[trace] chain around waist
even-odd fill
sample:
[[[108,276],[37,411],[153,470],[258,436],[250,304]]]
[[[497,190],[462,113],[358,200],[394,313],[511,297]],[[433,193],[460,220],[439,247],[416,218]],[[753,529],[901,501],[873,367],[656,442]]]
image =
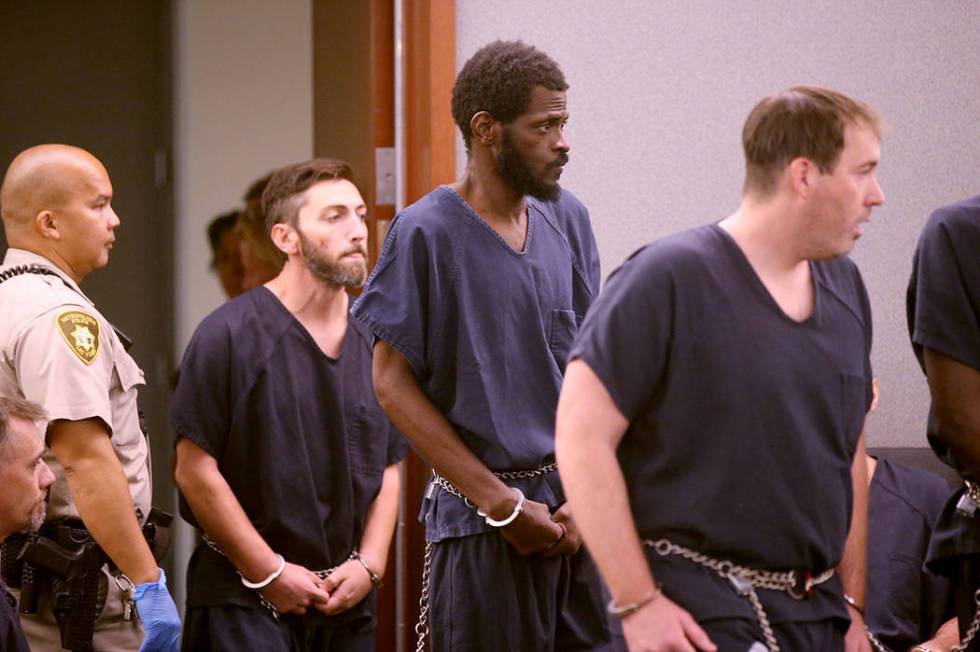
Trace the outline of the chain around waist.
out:
[[[492,472],[495,476],[503,480],[508,480],[529,479],[539,477],[543,477],[557,470],[557,462],[552,462],[535,469]],[[475,507],[470,500],[459,491],[455,486],[433,468],[432,473],[432,484],[426,494],[426,498],[432,498],[432,487],[437,486],[465,502],[468,507]]]

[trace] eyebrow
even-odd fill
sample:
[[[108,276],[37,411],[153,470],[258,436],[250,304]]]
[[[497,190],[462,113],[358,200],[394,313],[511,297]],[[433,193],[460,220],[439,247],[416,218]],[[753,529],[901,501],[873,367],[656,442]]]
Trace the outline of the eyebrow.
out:
[[[336,210],[341,211],[345,210],[349,207],[344,204],[326,205],[320,212],[320,216],[330,211]],[[367,206],[364,204],[359,204],[354,209],[355,212],[362,210],[366,210]]]

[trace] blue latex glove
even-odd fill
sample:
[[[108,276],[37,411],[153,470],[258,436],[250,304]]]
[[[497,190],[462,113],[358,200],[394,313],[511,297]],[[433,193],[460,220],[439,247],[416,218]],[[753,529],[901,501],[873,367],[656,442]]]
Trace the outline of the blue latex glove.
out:
[[[177,652],[179,648],[180,631],[181,625],[175,604],[167,588],[165,572],[161,568],[158,582],[143,583],[135,586],[133,596],[139,616],[143,624],[145,636],[139,652]]]

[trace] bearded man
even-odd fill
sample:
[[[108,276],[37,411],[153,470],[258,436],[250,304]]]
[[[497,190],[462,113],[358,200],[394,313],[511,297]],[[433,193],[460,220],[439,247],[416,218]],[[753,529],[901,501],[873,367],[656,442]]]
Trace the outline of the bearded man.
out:
[[[177,439],[176,479],[183,496],[182,511],[205,535],[189,564],[184,650],[373,650],[375,587],[380,585],[395,524],[399,481],[397,465],[407,448],[376,402],[371,381],[371,338],[367,330],[348,319],[348,288],[360,286],[366,277],[366,207],[346,163],[323,158],[287,166],[274,173],[261,197],[272,241],[287,259],[278,277],[226,303],[202,322],[187,349],[171,415]]]
[[[452,111],[467,148],[467,171],[456,183],[438,188],[402,212],[393,222],[377,266],[353,313],[376,337],[374,367],[375,386],[385,411],[435,471],[423,508],[430,558],[429,607],[433,650],[613,650],[619,644],[605,614],[600,582],[568,509],[553,458],[555,411],[567,357],[579,323],[599,289],[599,259],[587,209],[558,183],[570,149],[563,130],[568,117],[565,77],[557,63],[536,48],[520,42],[497,41],[480,49],[462,68],[453,89]],[[508,596],[487,610],[486,596]]]

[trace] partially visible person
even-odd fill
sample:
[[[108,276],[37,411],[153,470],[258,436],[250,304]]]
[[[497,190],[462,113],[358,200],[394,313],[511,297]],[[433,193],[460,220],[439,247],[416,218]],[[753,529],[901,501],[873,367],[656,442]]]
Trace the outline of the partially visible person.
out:
[[[244,270],[241,256],[240,243],[241,239],[235,227],[237,222],[240,211],[232,210],[215,217],[207,227],[207,231],[212,254],[211,267],[217,274],[223,289],[228,298],[234,298],[244,291],[243,286]]]
[[[47,420],[44,411],[39,405],[24,400],[0,397],[0,487],[4,487],[0,494],[0,544],[12,533],[38,530],[45,520],[47,490],[54,480],[54,475],[43,459],[43,436],[38,432],[35,422]],[[16,602],[0,578],[0,592],[3,598],[0,602],[0,650],[7,652],[26,652],[30,649],[21,629],[19,618],[14,610]]]
[[[0,272],[0,396],[32,400],[47,411],[45,460],[56,475],[40,540],[28,542],[37,554],[59,550],[62,559],[79,554],[86,572],[68,573],[65,566],[51,562],[43,569],[45,580],[37,582],[36,602],[21,600],[22,626],[34,651],[60,650],[63,644],[109,650],[175,650],[181,625],[153,549],[143,534],[163,527],[151,509],[150,449],[137,412],[137,388],[144,383],[143,373],[126,350],[128,344],[78,286],[91,273],[107,265],[120,221],[111,205],[113,188],[103,164],[86,150],[65,145],[40,145],[21,152],[9,166],[0,189],[0,212],[9,245]],[[1,554],[5,561],[18,554],[25,542],[14,535],[5,540]],[[6,577],[7,586],[21,585],[20,577]]]
[[[908,324],[913,349],[927,378],[931,397],[931,408],[927,428],[928,441],[939,458],[958,472],[965,483],[952,494],[936,524],[930,544],[927,563],[930,569],[953,580],[956,593],[956,612],[965,650],[980,650],[980,642],[974,634],[980,624],[980,433],[980,199],[979,195],[936,210],[929,219],[918,241],[907,296]]]
[[[865,620],[870,632],[890,650],[916,650],[946,651],[959,642],[957,621],[955,617],[952,585],[948,579],[933,574],[923,567],[933,526],[950,493],[950,485],[940,476],[931,472],[866,455],[870,491],[868,531],[868,595]],[[876,410],[879,394],[875,382],[871,411]]]
[[[238,216],[236,231],[240,239],[240,257],[243,268],[242,291],[246,291],[264,284],[277,276],[282,269],[286,258],[271,240],[265,213],[261,199],[262,193],[269,181],[271,175],[267,175],[252,183],[244,196],[245,207]]]
[[[366,207],[346,163],[325,158],[283,167],[269,182],[263,197],[272,243],[287,256],[284,268],[274,279],[224,304],[201,323],[187,349],[170,419],[177,436],[176,481],[187,504],[181,512],[206,535],[188,565],[187,614],[183,644],[186,650],[353,651],[373,649],[375,590],[384,575],[396,518],[399,477],[397,463],[408,450],[403,439],[380,410],[371,383],[371,337],[367,330],[349,317],[347,289],[361,286],[367,274]]]

